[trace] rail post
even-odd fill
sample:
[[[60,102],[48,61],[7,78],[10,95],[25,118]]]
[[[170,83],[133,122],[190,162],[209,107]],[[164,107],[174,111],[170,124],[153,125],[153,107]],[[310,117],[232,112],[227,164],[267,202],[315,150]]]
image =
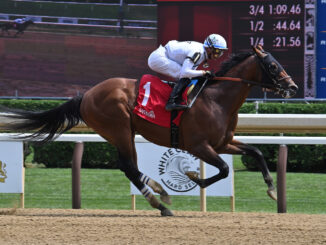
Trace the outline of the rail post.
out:
[[[287,158],[288,152],[287,147],[285,144],[281,144],[279,148],[279,152],[277,168],[277,201],[278,213],[286,213],[286,178]]]
[[[206,212],[207,211],[206,196],[206,189],[204,188],[200,188],[200,208],[202,212]],[[200,161],[200,177],[201,179],[205,179],[206,178],[205,161],[204,163],[201,159]]]
[[[84,143],[79,141],[75,143],[72,162],[72,208],[75,209],[80,209],[81,207],[81,199],[80,180],[80,172],[82,159],[84,147]]]

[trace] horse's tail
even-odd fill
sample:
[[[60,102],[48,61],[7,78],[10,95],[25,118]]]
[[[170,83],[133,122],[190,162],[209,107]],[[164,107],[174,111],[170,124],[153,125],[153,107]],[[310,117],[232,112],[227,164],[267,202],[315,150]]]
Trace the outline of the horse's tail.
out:
[[[32,131],[37,130],[27,137],[23,136],[19,138],[28,139],[40,139],[40,141],[45,142],[51,141],[63,133],[72,128],[81,122],[82,118],[80,114],[80,106],[83,96],[77,96],[59,106],[49,110],[43,111],[37,111],[37,112],[21,110],[16,109],[2,108],[2,111],[6,113],[4,117],[10,118],[15,120],[1,126],[1,128],[5,130],[20,132]]]

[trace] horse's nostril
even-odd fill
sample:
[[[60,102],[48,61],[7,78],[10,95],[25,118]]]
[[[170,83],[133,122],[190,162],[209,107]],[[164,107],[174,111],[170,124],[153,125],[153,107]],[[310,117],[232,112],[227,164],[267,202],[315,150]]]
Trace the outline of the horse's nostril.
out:
[[[289,89],[295,92],[298,90],[298,86],[296,85],[290,85]]]
[[[298,88],[297,86],[290,86],[289,91],[288,89],[289,95],[289,97],[293,97],[297,92]]]

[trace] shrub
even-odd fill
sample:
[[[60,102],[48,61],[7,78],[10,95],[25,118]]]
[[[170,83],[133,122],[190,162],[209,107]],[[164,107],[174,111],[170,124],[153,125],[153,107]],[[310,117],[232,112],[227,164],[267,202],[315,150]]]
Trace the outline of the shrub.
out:
[[[31,144],[34,149],[34,156],[33,163],[41,163],[50,168],[64,168],[71,167],[72,163],[72,158],[74,150],[75,143],[71,142],[53,142],[46,144],[42,145],[36,144]],[[117,154],[116,150],[113,146],[106,143],[84,142],[84,151],[82,161],[82,167],[87,168],[116,168],[117,164]]]
[[[288,151],[287,172],[299,172],[322,173],[326,173],[326,151],[324,145],[288,145]],[[279,145],[255,145],[263,154],[265,159],[268,166],[271,171],[276,171],[277,167]],[[252,157],[246,156],[242,156],[242,161],[248,170],[256,171],[259,170],[258,165]]]

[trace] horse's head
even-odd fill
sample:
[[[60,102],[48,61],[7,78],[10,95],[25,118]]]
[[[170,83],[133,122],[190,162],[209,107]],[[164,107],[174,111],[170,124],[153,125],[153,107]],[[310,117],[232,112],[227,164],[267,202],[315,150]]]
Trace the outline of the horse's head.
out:
[[[34,21],[31,19],[29,19],[25,22],[28,26],[30,24],[34,24]]]
[[[263,49],[259,44],[257,47],[253,47],[254,52],[258,58],[260,64],[263,71],[263,83],[264,87],[268,88],[274,91],[275,93],[280,95],[285,98],[289,98],[295,95],[298,89],[298,87],[287,73],[279,62],[269,53],[263,50]],[[265,77],[267,78],[265,82]]]

